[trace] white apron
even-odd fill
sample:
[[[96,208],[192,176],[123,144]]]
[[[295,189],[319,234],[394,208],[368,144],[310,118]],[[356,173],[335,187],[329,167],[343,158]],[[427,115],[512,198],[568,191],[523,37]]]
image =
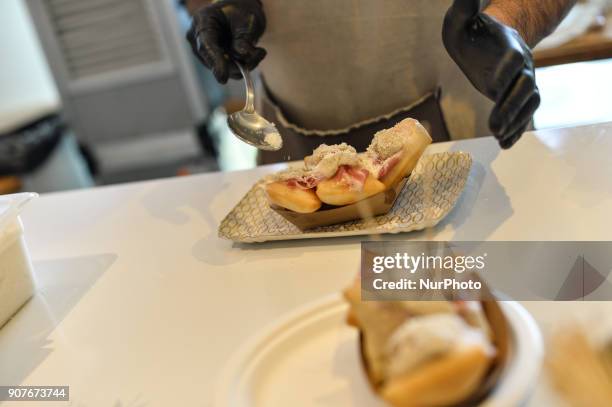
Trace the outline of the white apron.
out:
[[[341,129],[362,121],[386,114],[411,103],[438,87],[442,90],[441,106],[451,138],[465,138],[489,135],[488,117],[493,104],[474,89],[445,51],[441,38],[442,20],[451,0],[263,0],[267,21],[267,29],[260,43],[269,53],[260,66],[268,89],[289,121],[306,129]]]

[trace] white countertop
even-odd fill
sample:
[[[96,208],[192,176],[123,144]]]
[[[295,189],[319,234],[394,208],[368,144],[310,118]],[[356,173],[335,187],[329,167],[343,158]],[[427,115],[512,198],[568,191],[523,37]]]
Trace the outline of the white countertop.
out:
[[[98,406],[208,406],[215,380],[230,354],[249,336],[284,313],[300,305],[345,287],[358,270],[361,238],[350,238],[240,245],[217,239],[217,224],[259,177],[275,169],[272,165],[245,172],[219,173],[47,195],[32,203],[23,216],[40,293],[0,332],[0,385],[70,385],[72,404],[48,403],[52,405]],[[392,239],[483,240],[612,240],[610,217],[612,210],[612,124],[528,134],[513,150],[501,152],[492,138],[434,145],[427,151],[462,150],[472,153],[475,162],[467,188],[454,211],[434,230],[396,236]],[[527,305],[546,332],[570,313],[592,316],[606,306],[612,312],[612,304],[558,303],[532,303]],[[549,397],[542,380],[532,405],[541,405]]]

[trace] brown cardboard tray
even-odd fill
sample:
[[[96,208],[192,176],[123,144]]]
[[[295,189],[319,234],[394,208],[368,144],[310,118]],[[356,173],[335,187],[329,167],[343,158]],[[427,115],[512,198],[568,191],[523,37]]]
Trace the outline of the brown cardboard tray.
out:
[[[325,226],[342,223],[353,220],[362,219],[367,219],[388,213],[392,208],[406,183],[409,178],[405,178],[394,187],[353,204],[339,207],[335,207],[330,205],[325,205],[320,209],[315,212],[306,214],[294,212],[274,205],[270,205],[271,209],[282,216],[301,230],[306,230],[321,226]]]

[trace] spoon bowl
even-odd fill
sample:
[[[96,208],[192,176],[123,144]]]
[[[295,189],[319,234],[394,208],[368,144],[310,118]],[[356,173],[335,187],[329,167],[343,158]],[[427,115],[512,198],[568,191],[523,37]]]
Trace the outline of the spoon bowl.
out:
[[[245,80],[246,92],[246,102],[243,110],[230,114],[227,120],[228,126],[235,136],[244,142],[253,146],[261,150],[274,151],[281,149],[283,145],[283,141],[281,136],[274,124],[269,122],[255,111],[254,106],[254,89],[252,80],[249,72],[238,63],[236,63]]]
[[[275,126],[256,113],[248,113],[243,110],[229,115],[227,122],[230,129],[234,134],[238,138],[244,142],[262,150],[273,151],[279,150],[282,146],[282,139]]]

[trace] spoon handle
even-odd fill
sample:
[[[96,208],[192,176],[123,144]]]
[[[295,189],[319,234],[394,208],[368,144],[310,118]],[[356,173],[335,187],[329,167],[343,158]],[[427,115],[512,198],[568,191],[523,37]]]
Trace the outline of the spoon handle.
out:
[[[254,88],[252,79],[249,71],[244,68],[239,62],[235,62],[241,73],[244,79],[246,88],[246,101],[244,109],[247,113],[255,113],[254,104]]]

